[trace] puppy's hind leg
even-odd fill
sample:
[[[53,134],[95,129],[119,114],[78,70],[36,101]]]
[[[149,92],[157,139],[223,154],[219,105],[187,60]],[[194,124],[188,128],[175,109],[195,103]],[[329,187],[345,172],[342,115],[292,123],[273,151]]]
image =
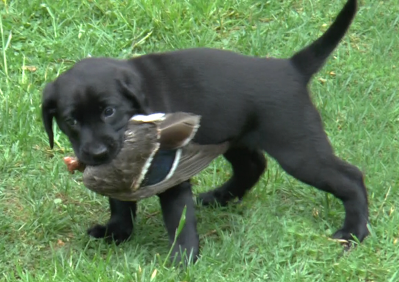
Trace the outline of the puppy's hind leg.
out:
[[[230,163],[232,165],[233,175],[228,181],[221,186],[213,190],[202,193],[198,196],[198,202],[203,205],[217,205],[226,206],[228,202],[238,197],[240,199],[244,196],[246,192],[252,188],[256,184],[266,168],[266,159],[262,150],[250,150],[246,148],[231,148],[223,155]]]
[[[367,228],[368,218],[368,207],[367,192],[363,180],[363,176],[359,169],[352,165],[343,161],[335,156],[325,134],[320,125],[316,133],[311,136],[297,135],[296,138],[289,138],[290,142],[280,142],[269,152],[279,163],[285,171],[300,181],[324,191],[332,194],[343,202],[345,210],[345,219],[342,228],[333,234],[333,238],[339,239],[350,240],[355,236],[361,242],[369,233]]]

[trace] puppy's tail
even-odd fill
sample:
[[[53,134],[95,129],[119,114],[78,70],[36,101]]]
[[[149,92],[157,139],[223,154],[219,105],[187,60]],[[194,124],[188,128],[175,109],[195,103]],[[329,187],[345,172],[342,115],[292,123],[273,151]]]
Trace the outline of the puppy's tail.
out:
[[[303,75],[306,83],[308,83],[312,76],[324,65],[325,61],[333,51],[345,34],[349,27],[357,11],[357,0],[348,0],[344,7],[338,15],[334,22],[324,34],[310,45],[295,54],[290,60],[294,65]]]

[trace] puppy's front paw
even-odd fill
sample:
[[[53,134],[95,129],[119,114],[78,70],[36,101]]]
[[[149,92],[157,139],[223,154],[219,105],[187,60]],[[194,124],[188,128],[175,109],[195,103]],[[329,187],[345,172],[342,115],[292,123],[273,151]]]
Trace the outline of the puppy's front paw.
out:
[[[104,225],[100,225],[98,224],[92,227],[87,230],[87,234],[93,237],[98,239],[103,238],[107,237],[106,236],[107,227]]]
[[[173,249],[171,253],[170,261],[175,264],[183,266],[187,266],[194,263],[198,260],[199,256],[199,246],[197,245],[194,247],[190,248],[186,248],[180,245],[176,244]]]
[[[117,244],[119,244],[129,239],[132,233],[133,228],[131,227],[126,227],[122,226],[119,224],[114,224],[110,223],[106,225],[96,225],[88,229],[87,233],[91,236],[98,239],[104,238],[109,243],[113,241]]]

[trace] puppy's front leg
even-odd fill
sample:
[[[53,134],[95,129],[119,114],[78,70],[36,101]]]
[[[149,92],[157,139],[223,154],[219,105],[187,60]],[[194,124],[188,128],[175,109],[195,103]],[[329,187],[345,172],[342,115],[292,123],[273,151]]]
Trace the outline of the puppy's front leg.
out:
[[[186,208],[186,219],[185,224],[174,245],[171,256],[172,261],[178,262],[182,261],[182,256],[185,255],[184,261],[185,263],[194,262],[197,260],[199,253],[199,239],[196,226],[197,224],[195,214],[195,206],[192,195],[191,184],[187,181],[167,190],[159,195],[163,216],[170,242],[173,243],[175,235],[185,206]]]
[[[109,198],[109,200],[111,215],[109,220],[106,225],[100,225],[98,224],[88,229],[88,234],[96,238],[104,238],[109,242],[113,240],[118,244],[129,239],[131,234],[133,231],[133,221],[136,216],[137,208],[137,202],[130,202],[120,201],[115,199]]]

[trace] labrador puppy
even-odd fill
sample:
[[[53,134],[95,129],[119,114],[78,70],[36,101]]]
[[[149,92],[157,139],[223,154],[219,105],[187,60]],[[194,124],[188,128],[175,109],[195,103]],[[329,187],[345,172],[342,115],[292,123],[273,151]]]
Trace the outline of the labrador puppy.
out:
[[[91,58],[83,59],[46,86],[43,94],[42,111],[44,126],[49,138],[50,146],[53,147],[52,119],[55,119],[61,131],[67,135],[79,160],[88,165],[98,165],[108,163],[117,155],[122,146],[124,130],[130,117],[136,114],[167,113],[182,111],[202,115],[201,126],[193,141],[202,144],[214,144],[229,141],[232,147],[223,155],[232,166],[233,176],[220,187],[198,195],[198,201],[204,205],[225,205],[237,198],[241,199],[258,181],[266,167],[265,152],[276,160],[285,171],[302,182],[332,194],[343,202],[345,213],[343,225],[332,237],[349,241],[355,237],[361,242],[368,234],[368,200],[362,173],[358,168],[336,157],[324,131],[320,115],[312,103],[307,86],[313,75],[319,70],[345,34],[355,16],[357,8],[357,0],[348,0],[332,25],[320,38],[288,59],[260,58],[245,56],[228,51],[200,48],[145,55],[127,60],[119,60],[108,58]],[[184,253],[194,261],[199,256],[199,241],[196,229],[195,209],[190,182],[186,181],[159,195],[164,220],[170,241],[174,240],[182,211],[186,206],[186,223],[174,246],[172,259],[181,260]],[[121,242],[129,238],[133,230],[133,220],[136,215],[136,202],[124,202],[109,198],[111,214],[108,223],[90,228],[87,232],[93,237],[110,239]]]

